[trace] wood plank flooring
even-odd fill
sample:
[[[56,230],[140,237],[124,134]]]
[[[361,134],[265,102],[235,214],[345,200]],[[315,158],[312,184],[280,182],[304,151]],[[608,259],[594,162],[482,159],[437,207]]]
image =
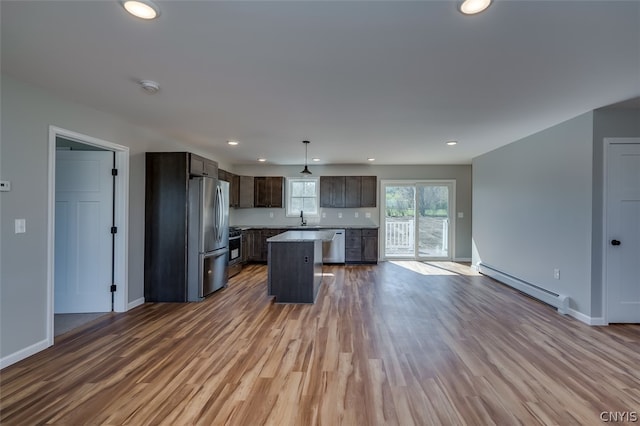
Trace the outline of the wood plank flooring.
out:
[[[125,313],[107,315],[76,331],[57,337],[55,346],[0,371],[0,423],[4,425],[58,424],[203,425],[530,425],[601,425],[600,412],[640,412],[640,326],[589,327],[486,277],[475,275],[468,266],[452,263],[385,262],[374,266],[325,266],[323,283],[315,305],[279,305],[266,296],[266,266],[253,264],[231,279],[229,287],[196,304],[147,304]]]

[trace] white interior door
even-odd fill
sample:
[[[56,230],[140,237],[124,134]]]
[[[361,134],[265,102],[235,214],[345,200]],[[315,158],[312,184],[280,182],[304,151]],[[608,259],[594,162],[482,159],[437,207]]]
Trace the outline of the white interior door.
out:
[[[637,267],[640,262],[640,139],[634,139],[632,143],[612,143],[608,145],[607,159],[607,222],[605,239],[607,237],[606,268],[607,310],[607,322],[612,323],[640,323],[640,280],[637,273]]]
[[[111,312],[112,239],[111,230],[113,218],[113,182],[111,172],[113,165],[113,153],[108,151],[57,151],[56,156],[55,233],[55,254],[54,309],[55,313]]]

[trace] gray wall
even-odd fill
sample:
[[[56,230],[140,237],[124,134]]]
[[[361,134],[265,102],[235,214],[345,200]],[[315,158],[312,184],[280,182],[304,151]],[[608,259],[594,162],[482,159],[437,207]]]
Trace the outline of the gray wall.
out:
[[[602,258],[605,241],[602,234],[604,137],[640,137],[640,109],[603,108],[585,114],[476,158],[473,162],[473,206],[474,210],[473,251],[473,264],[481,261],[517,278],[557,293],[565,294],[571,297],[571,308],[596,320],[603,316]],[[553,278],[553,268],[561,268],[560,281]]]
[[[46,340],[46,297],[48,132],[51,125],[130,147],[129,284],[128,300],[133,301],[143,297],[144,213],[144,152],[150,150],[195,151],[175,141],[166,140],[147,130],[134,126],[115,116],[63,100],[58,97],[3,75],[1,82],[1,134],[0,179],[11,181],[12,191],[0,193],[1,243],[0,274],[0,359]],[[17,218],[25,218],[27,233],[14,234],[13,221]],[[197,152],[213,158],[211,153]]]
[[[350,225],[379,225],[380,189],[380,180],[387,179],[456,179],[456,211],[464,213],[463,219],[456,218],[456,239],[454,259],[471,259],[471,220],[472,216],[471,193],[471,165],[436,165],[388,166],[364,165],[333,165],[325,166],[311,164],[309,167],[314,176],[329,175],[375,175],[378,179],[378,208],[340,209],[322,208],[321,212],[326,213],[326,217],[308,221],[312,224],[333,225],[339,226]],[[286,225],[294,225],[298,223],[298,218],[287,218],[283,209],[260,209],[232,209],[230,215],[232,224],[239,225],[257,225],[266,224],[275,226]],[[274,176],[299,177],[302,166],[281,166],[257,165],[255,166],[237,166],[230,170],[237,174],[253,176]],[[367,212],[371,213],[371,219],[364,217]],[[359,219],[354,217],[355,211],[359,212]],[[342,218],[338,218],[338,212],[343,214]],[[269,217],[272,212],[273,218]]]
[[[507,274],[548,290],[571,297],[571,308],[587,315],[591,314],[592,157],[593,113],[589,112],[558,125],[473,159],[473,222],[474,264],[481,261]],[[560,280],[554,279],[553,268],[560,268]]]

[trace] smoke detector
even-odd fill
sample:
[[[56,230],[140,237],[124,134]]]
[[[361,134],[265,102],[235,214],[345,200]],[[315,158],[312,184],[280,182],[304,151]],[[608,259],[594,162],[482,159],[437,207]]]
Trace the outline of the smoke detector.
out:
[[[158,83],[154,81],[150,80],[140,80],[139,83],[142,89],[148,94],[154,94],[158,92],[160,88]]]

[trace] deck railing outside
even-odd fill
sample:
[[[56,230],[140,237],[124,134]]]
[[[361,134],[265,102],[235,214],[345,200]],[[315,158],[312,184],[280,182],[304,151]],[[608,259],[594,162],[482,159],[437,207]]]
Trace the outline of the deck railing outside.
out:
[[[402,218],[386,217],[385,222],[385,256],[412,257],[415,255],[415,218]],[[448,254],[449,221],[445,218],[435,217],[422,217],[420,220],[420,233],[419,256],[430,257],[446,257]]]
[[[415,238],[415,223],[413,218],[386,218],[385,235],[385,251],[387,256],[413,256],[414,252]]]

